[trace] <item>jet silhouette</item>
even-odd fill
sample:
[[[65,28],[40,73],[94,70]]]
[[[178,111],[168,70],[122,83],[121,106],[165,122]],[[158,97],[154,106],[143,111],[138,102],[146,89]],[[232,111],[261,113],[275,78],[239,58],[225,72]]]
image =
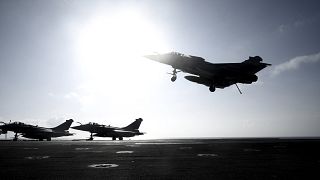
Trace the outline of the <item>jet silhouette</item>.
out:
[[[185,79],[190,80],[189,81],[208,86],[210,91],[213,92],[218,88],[222,89],[229,86],[235,84],[239,91],[241,95],[242,93],[236,83],[250,84],[258,80],[258,76],[255,74],[266,67],[272,64],[262,63],[263,59],[259,56],[249,57],[249,59],[244,61],[240,63],[212,63],[205,61],[205,59],[201,57],[186,55],[176,52],[162,54],[150,55],[143,56],[149,59],[165,64],[173,66],[173,70],[171,74],[172,76],[171,81],[174,82],[177,78],[177,73],[181,71],[192,74],[192,75],[185,76]]]
[[[36,126],[19,122],[15,122],[11,123],[11,121],[8,123],[0,122],[4,125],[0,125],[1,133],[5,134],[9,131],[15,132],[15,136],[13,140],[17,142],[19,134],[21,134],[23,138],[24,137],[34,139],[39,139],[41,142],[43,139],[47,139],[47,141],[51,141],[52,136],[53,137],[70,136],[74,134],[69,133],[68,130],[70,127],[73,121],[74,120],[70,119],[56,127],[52,128],[48,128]]]
[[[142,118],[139,118],[134,121],[134,122],[127,126],[122,128],[103,125],[101,124],[91,122],[86,124],[83,124],[79,123],[82,125],[71,127],[71,128],[79,130],[86,131],[90,132],[90,138],[87,140],[93,140],[93,136],[104,137],[112,137],[112,140],[116,140],[117,137],[119,140],[123,140],[123,137],[132,137],[137,135],[141,135],[145,134],[141,132],[139,130],[140,125],[143,120]]]

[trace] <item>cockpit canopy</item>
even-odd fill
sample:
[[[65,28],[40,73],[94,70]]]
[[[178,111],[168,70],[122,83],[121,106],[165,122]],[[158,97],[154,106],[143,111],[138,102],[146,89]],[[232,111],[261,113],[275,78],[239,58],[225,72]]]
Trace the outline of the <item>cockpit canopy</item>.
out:
[[[249,56],[249,59],[242,62],[247,63],[249,63],[258,64],[262,62],[264,60],[259,56],[253,56],[255,57]]]
[[[185,57],[190,57],[190,56],[177,52],[176,52],[172,51],[174,52],[170,52],[167,54],[174,55]]]
[[[26,126],[27,124],[20,122],[14,122],[11,124],[18,125],[22,125]]]
[[[264,61],[263,60],[260,56],[253,56],[255,57],[249,56],[249,60],[260,62]]]
[[[101,125],[99,124],[94,122],[90,122],[87,124],[92,125]]]
[[[205,59],[201,57],[188,55],[177,52],[171,52],[167,54],[173,55],[180,56],[180,57],[188,59],[189,58],[190,59],[202,61],[205,61]]]

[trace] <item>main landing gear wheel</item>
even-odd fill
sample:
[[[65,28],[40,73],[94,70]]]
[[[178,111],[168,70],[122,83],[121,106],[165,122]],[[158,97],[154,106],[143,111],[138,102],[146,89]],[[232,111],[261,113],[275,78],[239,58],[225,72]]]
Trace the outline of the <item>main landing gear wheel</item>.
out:
[[[112,137],[112,140],[115,141],[116,139],[116,137]]]
[[[18,134],[16,132],[13,140],[13,141],[17,141],[18,139]]]
[[[214,92],[216,88],[215,89],[215,85],[211,85],[209,88],[210,91],[213,92]]]
[[[93,134],[91,132],[90,137],[88,140],[91,141],[93,140]]]
[[[124,137],[119,137],[119,141],[120,139],[122,142],[123,138]]]

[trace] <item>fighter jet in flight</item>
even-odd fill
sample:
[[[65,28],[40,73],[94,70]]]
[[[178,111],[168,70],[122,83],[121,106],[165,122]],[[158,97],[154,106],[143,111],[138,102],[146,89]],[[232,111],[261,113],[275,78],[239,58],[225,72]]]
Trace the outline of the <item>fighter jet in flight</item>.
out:
[[[24,137],[34,139],[39,139],[39,141],[43,141],[43,139],[47,139],[47,141],[51,141],[52,136],[53,137],[70,136],[74,134],[69,133],[68,130],[70,127],[73,121],[74,120],[70,119],[56,127],[52,128],[48,128],[36,126],[19,122],[12,122],[11,124],[11,120],[9,123],[0,122],[3,125],[0,125],[0,130],[1,128],[0,134],[7,134],[8,131],[11,131],[15,133],[15,135],[13,141],[17,141],[18,139],[19,134],[21,134],[23,138]]]
[[[134,121],[134,122],[127,126],[122,128],[103,125],[102,124],[94,123],[91,122],[87,124],[82,124],[78,126],[72,127],[71,128],[79,130],[86,131],[90,132],[90,138],[87,140],[93,140],[93,136],[102,137],[112,137],[112,140],[116,140],[117,137],[119,140],[123,140],[123,137],[132,137],[138,135],[142,135],[145,133],[140,132],[139,129],[141,122],[143,121],[142,118],[139,118]]]
[[[239,91],[241,95],[242,93],[236,83],[250,84],[258,80],[256,73],[268,66],[272,64],[262,63],[263,59],[259,56],[249,57],[249,59],[244,61],[240,63],[212,63],[205,61],[205,59],[201,57],[186,55],[176,52],[162,54],[150,55],[143,56],[149,59],[172,66],[173,70],[171,74],[172,76],[171,81],[174,82],[177,78],[177,73],[182,71],[194,75],[185,76],[185,79],[189,80],[189,81],[208,86],[210,91],[213,92],[218,88],[224,88],[235,84]]]

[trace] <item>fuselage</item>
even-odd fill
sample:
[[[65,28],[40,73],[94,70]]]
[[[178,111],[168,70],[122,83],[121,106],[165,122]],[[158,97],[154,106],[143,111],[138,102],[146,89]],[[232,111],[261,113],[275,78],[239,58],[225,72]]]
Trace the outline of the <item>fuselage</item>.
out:
[[[48,128],[31,125],[20,122],[15,122],[2,125],[0,127],[3,133],[7,133],[9,131],[16,133],[15,138],[16,141],[18,136],[17,134],[21,134],[24,137],[34,139],[41,139],[39,140],[46,139],[51,140],[51,136],[52,137],[70,136],[74,134],[70,134],[68,130],[73,120],[71,119],[54,128]]]
[[[83,131],[87,131],[91,133],[90,139],[88,140],[93,140],[93,136],[104,137],[112,137],[113,141],[114,140],[118,137],[120,141],[121,139],[122,141],[123,137],[132,137],[138,135],[142,135],[145,133],[141,133],[139,130],[140,125],[142,121],[142,119],[140,118],[138,119],[137,119],[129,125],[125,127],[115,127],[108,125],[108,126],[96,123],[92,123],[92,122],[85,124],[80,124],[82,125],[71,127],[74,129]]]
[[[144,133],[140,133],[139,130],[129,130],[131,131],[126,130],[123,128],[116,127],[103,125],[96,123],[90,123],[86,124],[72,127],[74,129],[80,130],[83,131],[87,131],[91,133],[94,133],[93,136],[104,137],[132,137],[136,135],[141,135]]]
[[[222,88],[228,87],[233,84],[239,83],[250,84],[258,80],[258,78],[255,74],[271,64],[262,63],[262,58],[258,56],[252,57],[240,63],[212,63],[205,61],[205,59],[201,57],[185,55],[180,53],[173,52],[171,53],[153,55],[149,55],[145,56],[146,58],[165,64],[172,66],[174,70],[172,76],[171,81],[175,81],[177,77],[177,69],[182,71],[194,75],[192,76],[185,76],[186,79],[190,81],[205,85],[210,87],[210,91],[214,91],[215,87]]]
[[[263,63],[251,63],[247,61],[240,63],[211,63],[206,61],[201,57],[193,56],[189,56],[178,53],[169,53],[165,54],[155,55],[150,55],[144,56],[152,60],[165,64],[172,66],[174,69],[178,69],[184,72],[204,77],[209,79],[214,77],[217,73],[220,76],[224,75],[233,76],[245,75],[250,74],[254,74],[258,72],[266,67],[271,64]]]

